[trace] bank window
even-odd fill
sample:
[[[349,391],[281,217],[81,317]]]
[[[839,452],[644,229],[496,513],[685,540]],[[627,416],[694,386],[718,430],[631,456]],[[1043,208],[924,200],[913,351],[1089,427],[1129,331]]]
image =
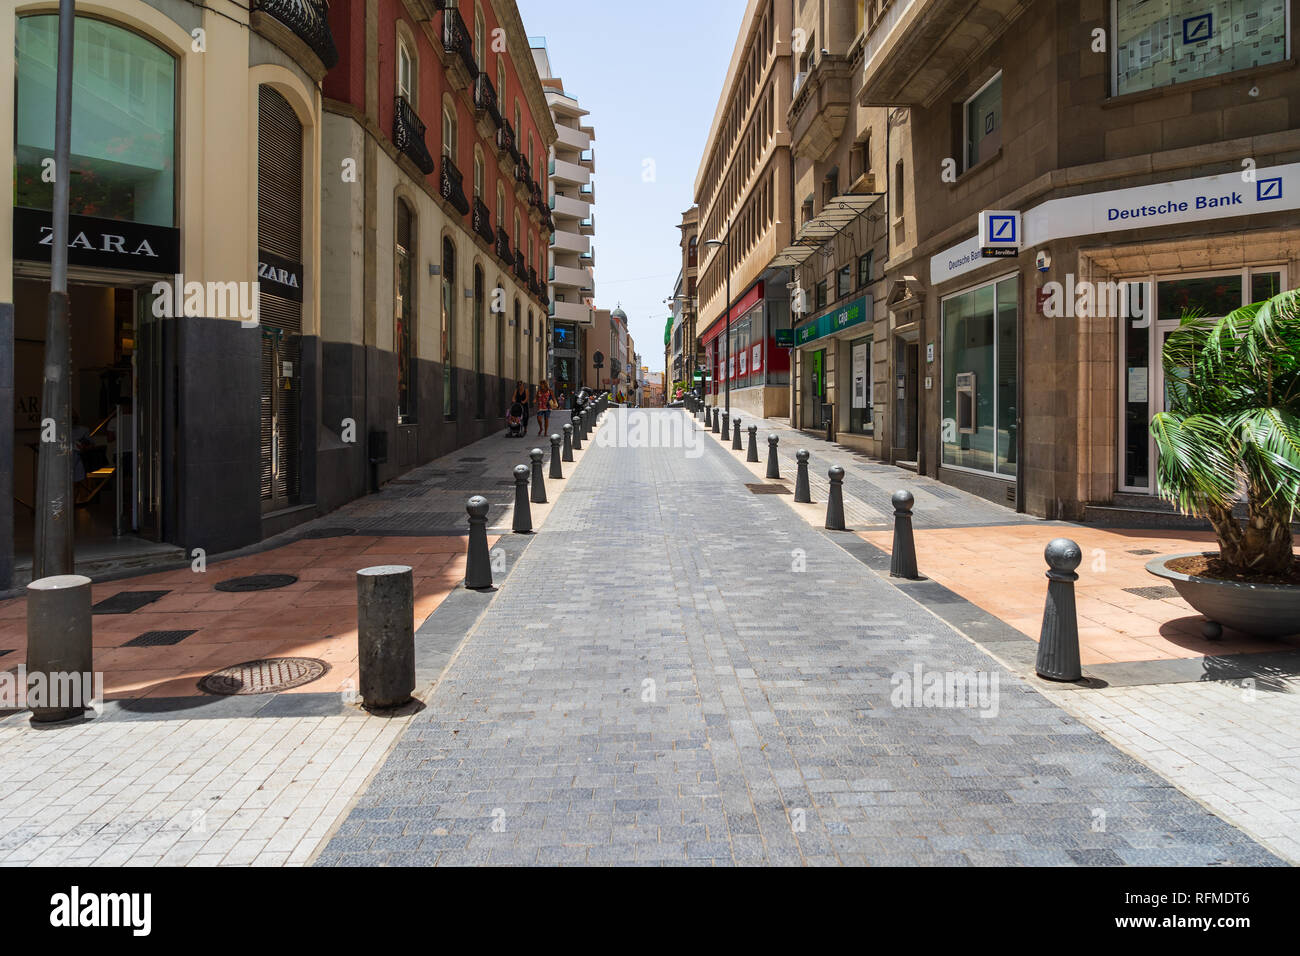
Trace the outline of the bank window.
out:
[[[1016,433],[1018,365],[1017,352],[1018,294],[1017,277],[1013,276],[944,299],[942,305],[943,361],[943,398],[941,432],[944,464],[1012,477],[1016,474]]]
[[[836,298],[839,299],[848,296],[852,290],[852,268],[850,264],[846,264],[838,270],[836,278]]]
[[[857,270],[858,274],[857,279],[859,289],[863,288],[871,282],[871,277],[873,262],[873,252],[868,252],[857,259]]]
[[[1002,89],[1002,74],[1000,72],[966,102],[964,109],[966,156],[965,169],[970,168],[994,155],[1001,147]]]
[[[1287,58],[1288,0],[1237,0],[1209,3],[1204,0],[1112,0],[1114,91],[1116,95],[1155,88],[1280,62]]]
[[[70,213],[170,227],[174,225],[176,67],[174,57],[136,33],[102,21],[77,16],[74,25],[74,62],[71,123],[74,133],[71,146]],[[53,183],[45,181],[43,161],[53,154],[58,18],[52,15],[20,17],[16,30],[17,74],[15,130],[15,206],[44,210],[52,209]]]
[[[399,38],[397,46],[397,93],[415,107],[414,92],[414,62],[408,46],[404,39]]]

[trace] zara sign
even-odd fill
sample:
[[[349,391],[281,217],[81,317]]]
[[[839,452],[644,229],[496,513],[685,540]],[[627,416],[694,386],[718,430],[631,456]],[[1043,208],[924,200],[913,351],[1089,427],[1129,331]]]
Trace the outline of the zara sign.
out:
[[[127,271],[169,274],[179,271],[179,229],[85,216],[69,215],[68,261],[72,265]],[[13,224],[14,259],[49,262],[53,238],[52,214],[46,211],[15,206]]]

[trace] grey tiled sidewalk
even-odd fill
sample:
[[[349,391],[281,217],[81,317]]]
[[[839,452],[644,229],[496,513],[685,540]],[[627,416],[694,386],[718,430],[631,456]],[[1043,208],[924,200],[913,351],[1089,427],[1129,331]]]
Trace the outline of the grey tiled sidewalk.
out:
[[[805,523],[780,500],[744,490],[752,476],[711,440],[697,449],[595,447],[516,566],[421,714],[412,719],[372,782],[316,862],[323,864],[802,864],[1265,864],[1277,859],[1033,690]],[[998,684],[983,706],[932,706],[933,701],[900,699],[901,676],[964,675]]]

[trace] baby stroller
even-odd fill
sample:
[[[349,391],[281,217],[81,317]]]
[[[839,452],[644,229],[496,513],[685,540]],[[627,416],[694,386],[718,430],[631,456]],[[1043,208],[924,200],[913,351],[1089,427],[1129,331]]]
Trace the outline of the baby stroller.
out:
[[[515,402],[510,407],[506,420],[508,431],[508,437],[524,437],[526,434],[526,428],[524,418],[525,411],[524,407],[521,403]]]

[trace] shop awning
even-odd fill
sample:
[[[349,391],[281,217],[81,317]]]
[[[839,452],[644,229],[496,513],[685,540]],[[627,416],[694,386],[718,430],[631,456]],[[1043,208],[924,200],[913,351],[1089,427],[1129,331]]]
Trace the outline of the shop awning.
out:
[[[787,247],[772,260],[769,267],[796,267],[801,265],[817,250],[845,230],[884,195],[880,193],[840,195],[828,202],[820,215],[804,224],[797,233],[794,243]]]

